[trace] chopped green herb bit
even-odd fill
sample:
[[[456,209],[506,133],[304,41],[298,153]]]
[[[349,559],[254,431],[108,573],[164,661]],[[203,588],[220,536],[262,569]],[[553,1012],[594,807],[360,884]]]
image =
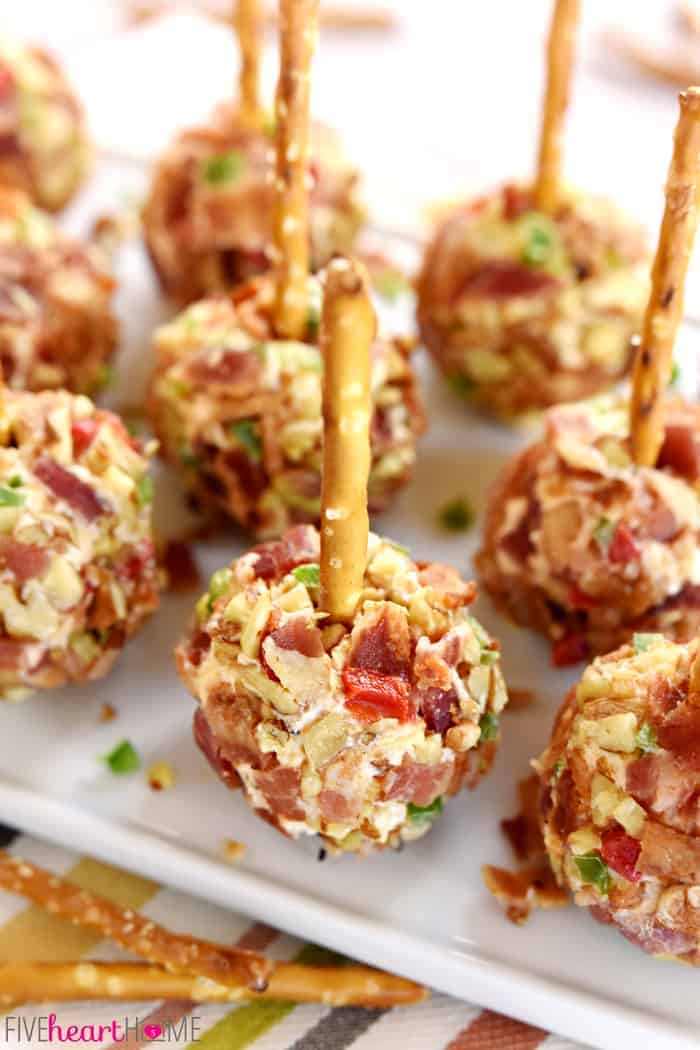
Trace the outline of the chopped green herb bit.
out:
[[[560,758],[556,760],[552,769],[551,780],[551,784],[555,785],[558,781],[566,767],[566,763],[564,759],[560,757]]]
[[[203,176],[206,182],[213,185],[234,181],[239,178],[243,171],[245,163],[244,155],[238,149],[233,149],[224,153],[218,154],[207,159],[203,167]]]
[[[102,757],[102,761],[106,762],[113,774],[120,775],[127,774],[140,768],[141,762],[139,755],[131,743],[128,739],[125,739],[115,746],[113,750]]]
[[[587,854],[573,857],[583,881],[594,886],[604,895],[607,896],[612,885],[612,879],[608,867],[596,850]]]
[[[678,364],[675,360],[672,364],[671,374],[669,380],[669,386],[674,387],[678,386],[681,378],[681,371]]]
[[[309,306],[307,314],[307,334],[309,339],[314,340],[318,337],[320,326],[320,309],[314,304]]]
[[[499,661],[500,655],[500,650],[487,648],[482,648],[480,655],[480,665],[493,666]]]
[[[447,377],[447,382],[450,388],[454,393],[463,398],[469,397],[473,392],[475,388],[474,382],[467,376],[461,373],[455,373]]]
[[[522,252],[522,261],[526,264],[532,266],[542,266],[549,260],[554,244],[554,240],[550,231],[546,226],[531,221],[528,228],[526,240]]]
[[[254,462],[260,462],[262,455],[262,444],[258,425],[254,422],[250,420],[240,420],[231,424],[230,430],[240,444],[245,450]]]
[[[481,734],[480,741],[487,741],[496,739],[499,732],[499,719],[497,714],[491,711],[486,711],[482,717],[479,723]]]
[[[23,480],[21,476],[17,475],[12,475],[8,480],[8,485],[12,488],[17,488],[23,486]]]
[[[231,579],[231,569],[225,568],[214,572],[210,580],[208,591],[209,605],[209,610],[213,609],[213,603],[228,589]]]
[[[593,536],[603,554],[607,554],[611,542],[616,530],[616,524],[606,517],[601,517],[594,528],[593,532]]]
[[[404,546],[393,541],[386,540],[387,544],[395,550],[402,554],[406,556],[410,556],[410,551],[408,547]]]
[[[420,824],[431,823],[441,814],[443,807],[443,801],[441,796],[438,796],[429,806],[421,807],[409,802],[407,805],[407,813],[410,821],[415,824]]]
[[[653,727],[646,722],[642,724],[637,733],[635,739],[637,746],[643,753],[655,753],[658,749],[657,734]]]
[[[24,504],[26,497],[25,493],[17,491],[17,489],[3,486],[0,486],[0,507],[18,507]]]
[[[376,276],[374,283],[374,287],[378,295],[389,303],[395,303],[399,297],[409,292],[411,287],[405,275],[398,270],[386,269]]]
[[[137,497],[139,505],[142,507],[152,503],[154,490],[153,481],[150,475],[146,474],[137,482]]]
[[[320,584],[320,565],[315,563],[310,563],[301,565],[292,570],[292,574],[297,581],[308,587],[318,587]]]
[[[647,651],[652,645],[659,641],[663,640],[663,635],[659,633],[650,633],[638,632],[633,634],[632,640],[634,651],[637,654]]]
[[[465,531],[471,527],[474,523],[475,517],[474,512],[465,499],[455,499],[443,507],[439,514],[439,523],[444,530],[457,532]]]

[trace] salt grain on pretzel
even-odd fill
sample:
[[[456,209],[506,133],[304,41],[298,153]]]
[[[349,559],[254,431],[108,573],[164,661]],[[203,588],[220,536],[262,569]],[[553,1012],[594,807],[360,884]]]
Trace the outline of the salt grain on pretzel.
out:
[[[677,333],[683,314],[685,280],[698,222],[698,185],[700,150],[700,88],[690,87],[679,96],[680,114],[675,133],[674,148],[666,186],[666,203],[651,278],[652,284],[644,320],[640,345],[636,355],[633,379],[631,410],[632,454],[637,465],[654,467],[664,440],[664,404],[672,367],[673,352]]]
[[[168,971],[206,977],[225,985],[230,981],[259,990],[263,989],[275,964],[257,954],[246,950],[221,946],[210,942],[173,933],[141,915],[61,879],[25,860],[0,851],[0,888],[22,895],[52,913],[79,925],[96,929],[122,947],[132,951],[148,962],[161,965]]]
[[[306,330],[309,306],[307,279],[309,272],[309,191],[311,62],[318,32],[318,0],[280,0],[280,69],[276,98],[276,119],[277,127],[276,150],[274,231],[274,259],[276,279],[275,324],[281,335],[291,339],[302,338]]]

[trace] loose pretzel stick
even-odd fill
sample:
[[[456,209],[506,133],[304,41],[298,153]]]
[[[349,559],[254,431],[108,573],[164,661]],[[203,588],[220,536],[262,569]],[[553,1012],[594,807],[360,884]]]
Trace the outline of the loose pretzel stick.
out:
[[[110,901],[78,887],[24,860],[0,851],[0,888],[22,895],[48,911],[79,925],[96,929],[122,947],[131,950],[149,962],[161,965],[168,970],[210,978],[223,984],[246,985],[261,991],[275,965],[259,954],[173,933],[133,911],[124,909]]]
[[[575,35],[580,13],[580,0],[556,0],[550,28],[547,47],[547,76],[534,195],[537,209],[550,215],[556,207],[561,177],[564,116],[568,105],[573,64]]]
[[[376,331],[376,318],[369,294],[366,270],[359,264],[338,257],[328,265],[321,324],[321,346],[323,358],[323,455],[321,517],[320,605],[334,621],[348,622],[352,621],[363,584],[368,539],[367,488],[371,457],[369,436],[371,412],[371,345]]]
[[[632,453],[635,462],[642,466],[654,466],[664,438],[664,401],[672,367],[672,358],[676,334],[683,314],[684,284],[698,221],[698,178],[700,162],[700,88],[690,87],[679,95],[680,113],[674,136],[674,147],[665,190],[666,200],[651,277],[651,287],[642,329],[641,342],[636,355],[632,381],[631,424]]]
[[[233,20],[238,40],[240,55],[239,94],[239,110],[242,121],[252,127],[259,127],[263,119],[262,108],[260,102],[260,47],[262,20],[262,12],[259,0],[234,0]]]
[[[170,973],[159,967],[141,963],[103,963],[90,961],[73,963],[37,963],[25,962],[0,964],[0,1005],[4,1008],[20,1002],[42,1002],[112,1000],[128,1001],[187,1000],[200,1003],[271,999],[298,1002],[318,1002],[334,1006],[357,1005],[368,1007],[390,1007],[423,1001],[430,994],[424,987],[399,977],[363,966],[329,967],[279,963],[264,992],[256,993],[242,984],[236,986],[219,984],[209,978]]]
[[[276,152],[274,238],[276,273],[275,321],[278,334],[291,339],[302,339],[306,331],[308,316],[307,280],[309,271],[309,142],[311,63],[318,30],[318,0],[280,0],[280,70],[276,96],[277,147]]]

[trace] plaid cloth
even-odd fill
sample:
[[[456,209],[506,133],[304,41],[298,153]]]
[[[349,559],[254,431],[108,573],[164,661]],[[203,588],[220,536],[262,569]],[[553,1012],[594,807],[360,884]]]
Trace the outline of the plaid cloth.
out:
[[[436,993],[427,1001],[415,1006],[390,1009],[338,1008],[267,1001],[230,1006],[204,1006],[183,1001],[162,1003],[85,1003],[14,1007],[0,1015],[0,1045],[23,1049],[62,1046],[71,1024],[86,1032],[86,1039],[64,1044],[127,1050],[164,1046],[176,1050],[371,1050],[509,1050],[584,1050],[571,1042],[459,1000]],[[162,887],[153,882],[0,826],[0,845],[79,884],[178,930],[262,951],[279,960],[310,959],[321,961],[330,954],[240,915]],[[75,927],[10,894],[0,893],[0,960],[70,961],[78,958],[118,960],[131,957],[91,932]],[[52,1013],[61,1032],[49,1042],[47,1022]],[[90,1038],[94,1030],[115,1024],[108,1039]]]

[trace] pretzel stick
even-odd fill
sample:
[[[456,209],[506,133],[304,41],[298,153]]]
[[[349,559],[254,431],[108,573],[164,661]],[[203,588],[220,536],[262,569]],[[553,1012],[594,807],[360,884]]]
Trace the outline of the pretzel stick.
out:
[[[575,35],[580,13],[580,0],[556,0],[550,28],[547,47],[547,78],[534,194],[536,206],[540,211],[550,214],[555,210],[561,178],[563,129],[565,112],[568,106],[573,65]]]
[[[323,456],[321,510],[320,605],[334,621],[348,622],[352,621],[363,585],[368,540],[367,487],[371,459],[369,433],[371,414],[371,345],[376,331],[376,318],[369,294],[367,272],[361,264],[338,258],[328,265],[321,323],[321,345],[323,360]]]
[[[318,0],[280,0],[280,70],[276,96],[276,121],[277,131],[274,233],[276,276],[275,314],[276,328],[280,335],[292,339],[302,339],[306,331],[308,316],[307,280],[309,271],[309,220],[308,215],[309,141],[311,62],[318,29]]]
[[[643,324],[640,346],[636,354],[632,382],[631,417],[631,441],[634,461],[640,466],[654,466],[664,439],[664,400],[671,373],[673,351],[677,332],[683,313],[684,285],[698,220],[698,170],[700,162],[700,88],[692,87],[679,95],[680,113],[674,136],[674,147],[665,190],[666,201],[651,276],[651,287]]]
[[[372,6],[360,7],[354,5],[350,7],[329,5],[324,3],[320,10],[319,17],[321,28],[349,30],[387,31],[396,27],[398,20],[396,13],[389,8]],[[158,18],[164,17],[176,10],[193,8],[206,18],[216,22],[227,23],[227,17],[212,5],[200,5],[195,3],[178,5],[169,2],[155,3],[138,3],[129,3],[125,21],[127,26],[143,24]],[[274,26],[278,25],[278,13],[275,7],[266,7],[264,13],[265,25]]]
[[[82,889],[24,860],[0,851],[0,888],[22,895],[53,914],[79,925],[96,929],[122,947],[131,950],[149,962],[161,965],[168,970],[210,978],[223,984],[231,982],[237,987],[242,984],[262,991],[275,964],[257,953],[218,945],[202,940],[173,933],[131,910],[125,910],[113,902]]]
[[[369,1007],[386,1007],[422,1002],[430,993],[422,986],[390,974],[363,966],[329,967],[279,963],[264,992],[256,993],[243,984],[236,986],[220,984],[208,978],[167,972],[159,967],[141,963],[103,963],[90,961],[73,963],[41,963],[24,962],[0,964],[0,1005],[5,1007],[21,1002],[42,1002],[112,1000],[128,1001],[185,1000],[202,1003],[248,1000],[278,1000],[322,1003],[334,1006],[357,1005]]]
[[[239,108],[241,119],[251,127],[259,127],[263,120],[262,108],[260,102],[260,44],[262,20],[262,14],[259,0],[234,0],[234,10],[233,19],[239,45],[241,67],[239,77]]]

